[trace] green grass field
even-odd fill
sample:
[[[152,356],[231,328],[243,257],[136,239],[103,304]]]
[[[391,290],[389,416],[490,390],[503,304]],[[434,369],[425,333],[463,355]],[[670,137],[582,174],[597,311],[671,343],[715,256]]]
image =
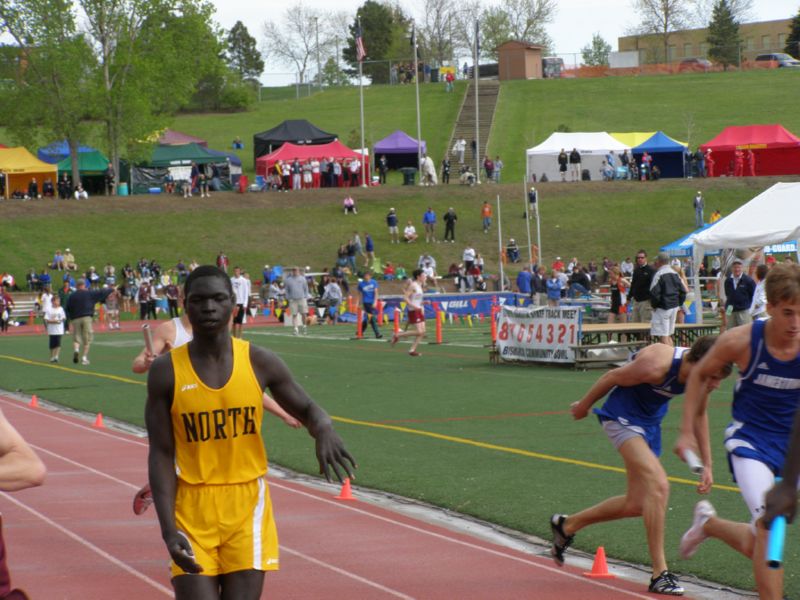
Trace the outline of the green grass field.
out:
[[[354,341],[352,327],[315,327],[308,338],[295,338],[282,328],[250,329],[245,337],[280,354],[307,391],[328,410],[359,464],[357,483],[438,505],[523,532],[548,537],[547,519],[552,512],[572,512],[625,489],[621,461],[592,417],[575,423],[567,413],[569,404],[580,397],[600,373],[576,372],[560,368],[489,365],[484,344],[488,338],[484,330],[446,325],[444,346],[424,345],[422,360],[410,360],[402,343],[396,348],[373,340]],[[45,337],[0,337],[0,388],[38,395],[42,399],[142,425],[145,378],[130,373],[130,362],[140,346],[140,336],[132,334],[99,334],[92,350],[92,366],[48,365]],[[664,424],[664,465],[673,482],[667,521],[667,557],[673,569],[739,587],[753,587],[748,562],[717,542],[708,542],[690,562],[677,560],[678,539],[689,523],[697,496],[687,468],[668,451],[675,438],[681,403],[678,399]],[[730,380],[712,398],[710,413],[718,485],[710,497],[721,515],[742,521],[748,514],[726,470],[720,435],[729,418]],[[642,563],[648,562],[641,520],[634,519],[589,528],[576,537],[576,547],[590,553],[603,544],[611,557]],[[269,417],[264,435],[272,462],[307,473],[316,472],[311,439]],[[788,594],[800,593],[800,582],[793,576],[800,556],[790,537],[787,552]]]

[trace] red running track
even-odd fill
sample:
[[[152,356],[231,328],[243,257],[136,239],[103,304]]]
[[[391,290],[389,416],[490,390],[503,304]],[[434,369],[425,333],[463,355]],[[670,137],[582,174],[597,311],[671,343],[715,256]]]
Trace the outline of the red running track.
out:
[[[380,600],[385,598],[469,600],[493,598],[545,600],[651,598],[643,582],[587,579],[576,568],[557,569],[549,559],[512,549],[410,517],[364,501],[345,502],[334,499],[335,494],[292,481],[272,477],[270,483],[281,543],[281,571],[267,574],[263,598],[323,599],[336,598]],[[91,422],[0,396],[0,408],[40,455],[49,469],[45,486],[0,496],[13,585],[25,589],[33,599],[128,600],[167,598],[172,596],[164,550],[153,509],[137,518],[130,509],[133,494],[146,480],[146,440],[114,429],[93,427]]]

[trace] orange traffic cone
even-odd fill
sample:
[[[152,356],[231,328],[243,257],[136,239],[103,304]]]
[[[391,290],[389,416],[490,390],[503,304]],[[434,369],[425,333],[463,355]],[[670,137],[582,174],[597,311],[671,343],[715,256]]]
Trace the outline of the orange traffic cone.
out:
[[[346,477],[344,481],[339,495],[334,498],[341,500],[349,500],[353,501],[356,500],[352,495],[350,479]]]
[[[95,420],[93,424],[94,427],[99,428],[104,428],[103,419],[102,413],[97,413],[96,419]]]
[[[35,408],[39,407],[38,406],[38,399],[36,394],[33,394],[30,403],[30,407]]]
[[[609,573],[607,565],[604,546],[599,546],[596,552],[591,572],[584,572],[584,575],[591,578],[604,579],[612,579],[616,577],[614,574]]]

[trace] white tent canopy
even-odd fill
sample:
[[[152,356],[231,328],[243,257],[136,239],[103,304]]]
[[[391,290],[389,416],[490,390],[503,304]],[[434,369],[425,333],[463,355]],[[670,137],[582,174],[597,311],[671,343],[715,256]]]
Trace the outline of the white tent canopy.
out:
[[[588,169],[592,180],[597,180],[601,179],[602,162],[609,151],[620,154],[625,150],[630,151],[630,147],[620,142],[605,132],[555,132],[540,144],[526,151],[527,176],[528,182],[534,174],[539,181],[545,174],[550,181],[560,181],[561,177],[557,160],[558,155],[562,149],[569,154],[574,147],[581,155],[582,162],[581,169]]]
[[[757,196],[711,227],[689,238],[694,244],[693,252],[695,264],[699,264],[707,250],[758,248],[791,241],[797,241],[800,237],[800,183],[777,183]],[[695,283],[696,298],[700,299],[698,279],[695,275]]]

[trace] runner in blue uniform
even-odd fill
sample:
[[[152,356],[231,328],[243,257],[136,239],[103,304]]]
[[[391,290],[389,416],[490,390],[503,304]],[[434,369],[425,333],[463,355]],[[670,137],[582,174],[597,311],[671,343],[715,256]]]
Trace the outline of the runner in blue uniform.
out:
[[[681,540],[680,553],[685,558],[692,556],[701,542],[710,537],[718,538],[749,558],[763,557],[768,536],[762,519],[765,507],[765,494],[773,486],[775,476],[782,472],[795,413],[800,405],[800,265],[783,263],[772,268],[766,277],[767,312],[770,318],[732,329],[723,334],[689,379],[680,436],[674,450],[681,456],[686,449],[697,448],[706,468],[698,491],[708,493],[713,482],[706,399],[699,393],[708,377],[723,365],[736,364],[740,375],[734,392],[733,421],[725,431],[725,441],[729,467],[752,516],[751,523],[738,523],[718,518],[712,504],[704,500],[697,504],[692,525]],[[783,574],[781,569],[769,569],[764,560],[757,558],[753,562],[756,585],[761,599],[782,598]]]
[[[623,457],[627,478],[626,494],[610,498],[572,515],[555,514],[551,519],[553,538],[551,554],[558,565],[563,565],[565,552],[578,531],[592,524],[632,517],[643,516],[652,564],[652,576],[649,587],[650,592],[671,595],[682,595],[684,591],[675,575],[668,570],[664,550],[664,523],[669,492],[667,476],[658,458],[661,452],[661,424],[672,398],[682,393],[690,374],[701,358],[714,344],[715,336],[706,336],[697,340],[691,348],[678,348],[658,343],[642,349],[625,365],[607,372],[592,386],[580,401],[573,403],[571,410],[575,420],[585,418],[594,404],[609,393],[608,399],[600,409],[594,409],[606,434]],[[731,370],[720,368],[716,376],[707,380],[704,391],[706,397]]]

